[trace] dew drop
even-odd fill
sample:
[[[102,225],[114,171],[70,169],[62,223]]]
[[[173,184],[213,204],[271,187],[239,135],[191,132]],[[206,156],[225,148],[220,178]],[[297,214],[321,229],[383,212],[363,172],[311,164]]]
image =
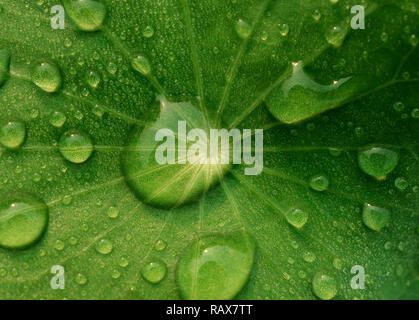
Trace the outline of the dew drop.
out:
[[[114,279],[118,279],[120,276],[121,275],[119,271],[115,269],[116,270],[113,270],[112,274],[112,278]]]
[[[62,84],[62,79],[61,74],[59,68],[55,64],[48,62],[40,62],[35,65],[32,70],[31,74],[31,78],[34,84],[44,91],[50,93],[55,92],[59,90]]]
[[[288,25],[286,24],[283,24],[279,25],[279,30],[281,35],[285,37],[286,36],[288,35],[290,29]]]
[[[144,28],[143,33],[142,33],[144,37],[149,38],[153,37],[154,33],[154,31],[153,27],[149,26],[148,26]]]
[[[10,51],[7,49],[0,49],[0,87],[6,82],[9,76],[10,60]]]
[[[95,248],[97,252],[101,254],[106,255],[111,253],[113,249],[113,243],[106,239],[101,239],[96,243],[96,247]]]
[[[287,211],[285,216],[288,222],[289,223],[293,226],[298,229],[302,228],[306,223],[308,219],[308,213],[302,210],[297,208],[293,208],[293,209]]]
[[[398,112],[402,112],[405,108],[405,105],[401,102],[400,101],[393,104],[393,109]]]
[[[65,123],[67,119],[67,117],[62,113],[58,111],[54,112],[53,112],[49,120],[50,124],[57,128],[61,128]]]
[[[318,175],[311,178],[309,184],[312,189],[318,191],[324,191],[328,189],[330,183],[328,178],[326,176],[322,175]]]
[[[163,240],[162,241],[161,239],[157,241],[154,247],[155,250],[158,251],[162,251],[167,247],[167,243]]]
[[[387,175],[394,170],[398,163],[399,159],[399,154],[396,152],[385,148],[379,147],[371,147],[358,153],[358,162],[360,167],[363,172],[379,179],[383,179]]]
[[[119,214],[119,209],[115,207],[112,206],[108,208],[107,213],[108,217],[112,218],[113,219],[117,218]]]
[[[395,187],[401,191],[403,191],[407,189],[409,185],[408,181],[405,178],[401,177],[400,177],[395,179]]]
[[[176,271],[176,277],[181,296],[185,299],[205,299],[233,299],[242,288],[247,281],[253,266],[255,248],[255,244],[252,238],[247,234],[242,231],[230,233],[209,235],[200,237],[193,241],[183,253],[178,263]]]
[[[26,128],[24,123],[20,121],[10,121],[0,127],[0,143],[5,147],[12,150],[18,149],[22,145],[25,140],[26,136]]]
[[[131,64],[134,69],[143,75],[145,75],[145,76],[150,74],[152,69],[151,70],[151,65],[149,61],[146,57],[140,55],[131,60]]]
[[[411,45],[415,47],[417,46],[419,42],[419,38],[415,36],[417,35],[413,34],[409,37],[409,41]]]
[[[252,30],[251,26],[248,23],[241,19],[240,19],[236,22],[235,26],[235,29],[237,33],[238,36],[243,39],[247,39],[250,35]]]
[[[119,264],[119,266],[124,268],[128,266],[129,265],[129,261],[126,258],[122,257],[121,257],[118,264]]]
[[[312,282],[312,286],[314,294],[319,298],[323,300],[329,300],[333,298],[334,298],[337,293],[337,283],[334,277],[322,272],[319,272],[315,274],[315,275]]]
[[[102,3],[98,1],[92,0],[63,0],[66,12],[78,27],[80,29],[84,31],[94,31],[99,30],[105,18],[106,14],[106,6]]]
[[[315,262],[316,258],[315,254],[310,251],[306,251],[303,255],[304,262],[305,261],[309,263]]]
[[[94,71],[90,71],[87,75],[87,83],[88,83],[90,87],[94,88],[94,89],[98,87],[100,83],[101,79],[100,74]]]
[[[73,163],[83,163],[87,161],[91,155],[93,151],[93,145],[90,136],[83,132],[78,130],[73,129],[63,134],[60,139],[59,144],[59,150],[65,159]]]
[[[153,260],[144,265],[142,269],[141,268],[141,273],[144,279],[149,282],[155,284],[156,284],[162,281],[165,276],[167,272],[167,267],[165,263],[159,260]]]
[[[417,119],[419,119],[419,108],[416,108],[412,110],[411,114],[412,118]]]
[[[387,209],[375,206],[369,204],[365,204],[363,208],[362,216],[364,224],[370,229],[375,231],[379,231],[383,228],[387,226],[390,220],[390,211]]]
[[[48,208],[44,202],[33,196],[26,194],[18,194],[4,197],[0,202],[0,247],[11,249],[21,249],[29,247],[37,242],[45,232],[48,224]]]
[[[63,251],[65,247],[65,246],[64,242],[60,240],[56,240],[56,242],[54,244],[54,248],[58,251]]]
[[[87,277],[84,275],[79,273],[79,275],[78,273],[75,279],[76,281],[79,285],[85,285],[87,282]]]
[[[328,43],[335,47],[340,47],[342,44],[347,34],[347,30],[342,28],[339,26],[333,26],[326,34],[326,39]]]

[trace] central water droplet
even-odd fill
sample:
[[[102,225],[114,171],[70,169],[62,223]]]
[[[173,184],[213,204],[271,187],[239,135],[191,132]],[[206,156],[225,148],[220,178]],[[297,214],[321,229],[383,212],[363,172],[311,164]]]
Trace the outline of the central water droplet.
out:
[[[106,255],[112,252],[113,248],[113,246],[112,242],[106,239],[101,239],[96,243],[96,247],[95,248],[97,252],[101,254]]]
[[[139,72],[143,75],[149,75],[151,72],[151,65],[149,61],[146,57],[142,56],[138,56],[133,59],[132,58],[131,64],[134,69]]]
[[[60,71],[56,65],[48,62],[42,62],[35,65],[32,70],[31,77],[33,83],[46,92],[50,93],[58,91],[62,84],[62,79]]]
[[[323,300],[329,300],[335,297],[335,296],[337,292],[337,283],[334,277],[322,272],[318,272],[314,277],[312,282],[312,286],[314,294],[319,298]]]
[[[221,161],[215,161],[216,164],[212,164],[209,158],[201,158],[203,153],[211,154],[207,150],[208,141],[205,137],[210,137],[208,121],[201,112],[189,102],[172,103],[160,96],[154,110],[159,110],[157,115],[155,111],[152,119],[144,126],[136,129],[122,155],[122,168],[127,182],[131,188],[141,200],[154,206],[168,209],[198,200],[212,186],[219,180],[230,167],[230,164],[221,164]],[[195,142],[191,143],[188,137],[192,129],[199,129],[199,135],[193,138]],[[156,154],[166,158],[167,162],[163,164],[158,163]],[[220,148],[218,154],[219,158],[223,155]],[[169,159],[169,154],[173,154],[173,161]],[[198,159],[196,150],[200,150]],[[163,139],[156,139],[161,134]]]
[[[0,49],[0,87],[5,83],[9,76],[10,60],[10,53],[8,49]]]
[[[348,77],[336,80],[329,84],[321,84],[313,80],[306,72],[302,61],[292,64],[292,72],[289,78],[279,86],[273,89],[271,93],[267,98],[266,102],[269,109],[275,117],[286,123],[295,123],[316,115],[338,106],[351,96],[358,92],[366,86],[365,81],[361,82],[353,77]]]
[[[286,218],[288,222],[296,228],[299,229],[303,227],[306,223],[308,219],[308,215],[307,212],[297,208],[298,209],[293,208],[295,209],[288,210],[286,214]]]
[[[44,233],[48,224],[48,208],[44,202],[31,195],[25,194],[18,194],[4,197],[0,202],[0,247],[11,249],[21,249],[29,247],[38,241]]]
[[[167,267],[165,263],[159,260],[153,260],[148,263],[141,268],[141,273],[144,279],[151,283],[156,284],[162,281],[165,276],[167,272]]]
[[[390,220],[390,211],[387,209],[375,206],[369,204],[365,204],[363,208],[362,216],[364,224],[369,228],[375,231],[379,231],[383,228],[387,226]]]
[[[320,191],[324,191],[328,189],[330,183],[328,178],[326,176],[320,175],[319,175],[312,177],[310,180],[310,186],[313,190]]]
[[[59,150],[65,159],[69,161],[77,164],[86,162],[92,154],[93,150],[93,144],[89,135],[81,131],[73,129],[63,134],[59,142]]]
[[[20,121],[10,121],[0,127],[0,143],[4,146],[9,149],[14,150],[20,147],[23,143],[26,137],[26,128],[24,123]]]
[[[370,175],[379,179],[384,179],[388,174],[394,170],[398,163],[399,159],[399,154],[392,150],[380,147],[371,147],[367,149],[362,151],[358,155],[358,162],[360,167],[366,174]]]
[[[98,1],[92,0],[63,0],[66,12],[79,28],[84,31],[94,31],[98,30],[101,26],[105,18],[106,14],[106,6],[102,3]]]
[[[235,27],[235,29],[239,37],[243,39],[247,39],[250,35],[252,30],[250,25],[248,23],[241,19],[240,19],[236,22]]]
[[[187,299],[209,300],[218,299],[231,299],[235,297],[247,281],[253,266],[255,250],[255,244],[252,238],[243,231],[240,231],[231,233],[202,236],[192,242],[192,243],[184,252],[178,263],[176,271],[176,277],[182,298]]]

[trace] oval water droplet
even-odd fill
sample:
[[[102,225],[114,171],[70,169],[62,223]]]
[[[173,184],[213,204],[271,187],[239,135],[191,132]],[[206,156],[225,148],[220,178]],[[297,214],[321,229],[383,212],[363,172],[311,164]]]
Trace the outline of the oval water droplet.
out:
[[[337,293],[337,283],[334,277],[323,272],[319,272],[315,274],[315,275],[312,282],[312,286],[314,294],[319,298],[323,300],[329,300],[335,297]]]
[[[122,170],[128,184],[138,197],[143,201],[154,206],[169,209],[198,200],[212,186],[218,182],[220,177],[230,168],[230,164],[221,164],[220,158],[223,154],[220,150],[216,164],[211,164],[211,152],[205,156],[208,140],[204,138],[204,133],[210,138],[207,120],[199,109],[188,102],[173,103],[160,96],[159,101],[154,110],[159,111],[154,113],[156,119],[149,122],[144,126],[136,129],[122,155]],[[202,128],[201,134],[194,139],[195,143],[187,142],[187,133],[196,128]],[[156,141],[156,134],[163,135],[162,141]],[[201,151],[197,157],[197,148]]]
[[[313,177],[312,177],[309,184],[312,189],[318,191],[324,191],[328,189],[330,183],[328,178],[326,176],[322,175],[318,175]]]
[[[57,128],[61,128],[65,123],[67,119],[67,117],[62,113],[58,111],[54,112],[51,114],[49,122],[52,123],[50,124]]]
[[[154,247],[156,251],[162,251],[167,247],[167,243],[163,240],[158,240],[155,245]]]
[[[32,70],[31,75],[32,82],[41,89],[46,92],[51,93],[55,92],[59,90],[62,84],[62,79],[61,74],[59,68],[55,64],[48,62],[41,62],[34,65]]]
[[[106,16],[106,6],[99,1],[93,0],[63,0],[63,2],[66,12],[78,27],[80,29],[84,31],[94,31],[99,30]]]
[[[9,76],[10,60],[10,51],[7,49],[0,49],[0,87],[5,83]]]
[[[1,126],[0,131],[0,143],[5,147],[9,149],[14,150],[18,148],[22,145],[25,140],[26,136],[26,128],[24,123],[20,121],[9,121]]]
[[[364,224],[370,229],[375,231],[379,231],[383,228],[387,226],[390,220],[390,212],[388,209],[375,206],[369,204],[365,204],[363,208],[362,216]]]
[[[371,147],[358,153],[358,161],[359,165],[363,172],[379,179],[382,179],[395,169],[398,163],[399,159],[399,154],[392,150],[380,147]]]
[[[181,296],[185,299],[211,300],[214,299],[233,299],[242,288],[247,281],[253,266],[255,248],[255,244],[252,238],[243,231],[240,231],[231,233],[202,236],[193,241],[187,248],[182,255],[178,263],[176,270],[176,277]]]
[[[141,273],[144,279],[151,283],[156,284],[162,281],[164,278],[167,272],[167,267],[165,263],[159,260],[153,260],[144,265],[142,269],[141,268]]]
[[[90,71],[87,75],[87,82],[89,85],[91,87],[95,89],[99,86],[101,79],[100,74],[94,71]]]
[[[75,281],[76,279],[76,281],[79,285],[83,285],[87,283],[87,277],[85,275],[78,273],[80,274],[77,274]]]
[[[293,208],[293,209],[287,211],[285,216],[286,216],[287,221],[293,226],[298,229],[302,228],[306,223],[308,219],[308,213],[302,210],[297,208]]]
[[[16,194],[3,197],[0,202],[0,247],[11,249],[23,249],[29,247],[37,242],[42,236],[47,229],[48,221],[48,208],[43,201],[31,195],[25,194]]]
[[[113,206],[109,207],[107,211],[108,217],[112,218],[113,219],[117,218],[119,214],[119,209]]]
[[[89,135],[81,131],[73,129],[63,134],[60,139],[59,144],[59,150],[65,159],[73,163],[81,164],[87,161],[91,155],[93,151],[93,144]]]
[[[407,189],[409,185],[408,181],[405,178],[401,177],[397,177],[395,181],[395,187],[401,191],[403,191]]]
[[[290,29],[288,25],[289,24],[283,24],[279,25],[279,30],[281,35],[285,37],[286,36],[288,35]]]
[[[345,38],[347,34],[348,30],[339,26],[333,26],[326,34],[326,39],[328,43],[335,47],[340,47],[345,39]]]
[[[148,75],[150,74],[152,69],[149,60],[145,57],[140,55],[131,60],[131,64],[134,69],[143,75]]]
[[[149,26],[148,26],[144,28],[143,32],[143,36],[147,38],[149,38],[153,37],[154,33],[154,31],[153,27]]]
[[[96,247],[95,248],[97,252],[101,254],[106,255],[111,253],[113,249],[113,243],[106,239],[101,239],[96,243]]]
[[[239,37],[243,39],[247,39],[250,36],[252,29],[250,25],[248,23],[241,19],[240,19],[236,22],[235,27],[235,29]]]

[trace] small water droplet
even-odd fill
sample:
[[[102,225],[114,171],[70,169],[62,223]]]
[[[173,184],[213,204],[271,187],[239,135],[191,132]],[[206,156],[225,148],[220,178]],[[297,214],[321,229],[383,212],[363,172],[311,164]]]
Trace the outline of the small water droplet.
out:
[[[363,208],[363,210],[362,215],[364,224],[369,228],[375,231],[379,231],[383,228],[387,226],[390,220],[390,211],[387,209],[375,206],[369,204],[365,204]]]
[[[376,178],[381,179],[385,178],[390,172],[392,172],[397,165],[399,160],[399,154],[396,152],[385,148],[379,147],[371,147],[367,149],[362,151],[358,155],[358,161],[359,165],[363,172]]]
[[[34,84],[44,91],[50,93],[55,92],[59,90],[62,84],[62,79],[61,74],[59,68],[55,64],[48,62],[40,62],[35,65],[32,70],[31,74],[31,78]]]
[[[120,276],[121,275],[119,271],[115,269],[116,270],[113,270],[112,274],[112,278],[114,279],[118,279]]]
[[[0,143],[5,147],[13,150],[18,148],[22,145],[25,140],[26,136],[26,127],[24,123],[20,121],[10,121],[1,126],[0,131]]]
[[[167,243],[163,240],[158,240],[155,245],[154,247],[156,251],[162,251],[167,247]]]
[[[336,258],[333,260],[333,264],[334,268],[338,270],[342,270],[343,266],[343,264],[342,260],[338,259],[340,258]]]
[[[347,34],[347,30],[339,26],[333,26],[326,34],[326,38],[327,42],[335,47],[340,47],[342,44]]]
[[[87,78],[87,83],[88,83],[90,87],[94,88],[94,89],[98,87],[101,81],[101,77],[100,77],[99,73],[98,73],[94,71],[90,71],[87,75],[86,80]]]
[[[67,195],[63,197],[62,202],[63,204],[67,206],[67,205],[71,204],[72,200],[72,196],[68,195]]]
[[[403,191],[407,189],[409,185],[408,181],[404,178],[403,177],[399,177],[395,179],[395,185],[398,190]]]
[[[309,263],[315,262],[316,258],[315,254],[310,251],[306,251],[303,255],[304,262],[305,261]]]
[[[0,247],[11,249],[22,249],[31,246],[39,240],[46,230],[48,223],[48,208],[44,202],[31,195],[25,194],[17,194],[2,198],[0,202]]]
[[[298,229],[302,228],[306,223],[308,219],[308,213],[302,210],[297,208],[293,208],[293,209],[287,211],[285,215],[288,222],[293,226]]]
[[[109,207],[107,211],[108,217],[112,218],[114,219],[118,217],[119,213],[119,209],[113,206]]]
[[[419,119],[419,108],[416,108],[412,110],[411,114],[412,118],[417,119]]]
[[[76,281],[79,285],[85,285],[87,282],[87,277],[84,275],[79,273],[79,275],[78,273],[75,279]]]
[[[66,12],[79,28],[84,31],[94,31],[99,30],[105,18],[106,14],[106,6],[102,3],[98,1],[92,0],[63,0],[63,2]]]
[[[93,151],[93,144],[89,135],[81,131],[73,129],[63,134],[60,139],[59,144],[59,150],[65,159],[73,163],[83,163],[87,161],[91,155]]]
[[[165,276],[167,272],[167,267],[165,263],[159,260],[153,260],[144,265],[142,269],[141,268],[141,273],[144,279],[151,283],[156,284],[162,281]]]
[[[54,248],[58,251],[63,251],[65,247],[65,246],[64,242],[60,240],[56,240],[54,244]]]
[[[131,64],[134,69],[143,75],[149,75],[151,72],[151,65],[149,61],[146,57],[140,55],[131,60]]]
[[[312,282],[312,286],[314,294],[319,298],[323,300],[329,300],[333,298],[334,298],[337,293],[337,283],[334,277],[332,277],[332,276],[322,272],[318,272],[314,277]]]
[[[279,30],[281,35],[285,37],[286,36],[287,36],[290,30],[290,28],[288,24],[283,24],[279,25]]]
[[[152,26],[148,26],[144,28],[143,33],[142,33],[144,37],[149,38],[153,37],[154,33],[154,30]]]
[[[126,258],[122,257],[121,257],[119,261],[119,266],[124,268],[128,266],[129,265],[129,261]]]
[[[96,243],[96,247],[95,248],[97,252],[101,254],[106,255],[111,253],[113,249],[113,245],[110,241],[105,239],[101,239]]]
[[[235,29],[239,37],[243,39],[247,39],[250,36],[252,29],[250,25],[248,23],[241,19],[240,19],[236,22],[235,27]]]
[[[401,112],[405,109],[405,105],[401,102],[399,101],[393,104],[393,109],[398,112]]]
[[[49,119],[50,124],[57,128],[61,128],[65,123],[67,119],[67,117],[62,113],[58,111],[55,112],[54,111],[50,117],[50,121]]]
[[[328,178],[326,176],[322,175],[318,175],[311,178],[309,184],[312,189],[318,191],[324,191],[328,189],[330,183]]]

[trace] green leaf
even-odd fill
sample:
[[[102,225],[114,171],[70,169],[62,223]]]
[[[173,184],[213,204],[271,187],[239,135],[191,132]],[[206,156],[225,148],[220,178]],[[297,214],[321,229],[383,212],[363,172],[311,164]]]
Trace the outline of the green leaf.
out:
[[[51,28],[53,0],[0,2],[0,299],[167,299],[192,298],[283,299],[418,299],[419,267],[418,251],[419,243],[419,104],[419,1],[365,0],[365,30],[351,30],[351,8],[360,1],[297,0],[173,1],[65,0],[65,29]],[[206,133],[212,128],[264,129],[264,165],[262,175],[245,175],[245,165],[184,164],[160,168],[154,161],[155,142],[151,139],[158,129],[176,129],[178,119],[186,121],[188,129],[201,126]],[[51,289],[52,267],[62,265],[65,271],[65,290]],[[365,289],[352,289],[351,282],[358,272],[360,265],[365,271]]]

